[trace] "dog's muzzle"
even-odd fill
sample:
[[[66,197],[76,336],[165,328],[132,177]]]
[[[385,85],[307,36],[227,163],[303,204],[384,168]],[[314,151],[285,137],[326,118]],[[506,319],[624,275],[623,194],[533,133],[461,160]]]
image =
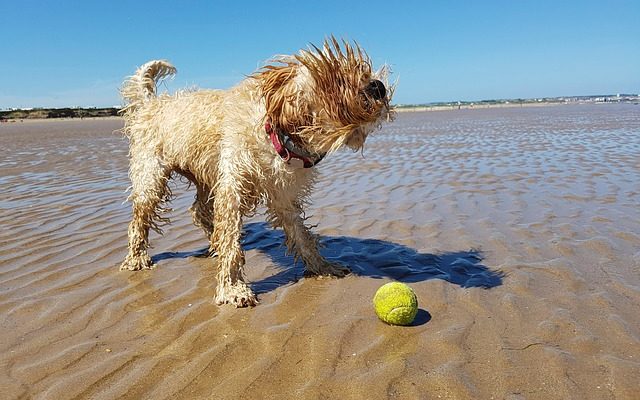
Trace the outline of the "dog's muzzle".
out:
[[[372,80],[365,89],[365,93],[369,96],[375,100],[382,100],[386,95],[386,89],[383,83],[379,80]]]

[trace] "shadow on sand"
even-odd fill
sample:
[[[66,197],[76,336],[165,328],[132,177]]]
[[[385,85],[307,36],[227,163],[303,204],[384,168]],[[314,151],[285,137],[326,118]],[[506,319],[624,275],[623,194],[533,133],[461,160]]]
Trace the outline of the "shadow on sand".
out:
[[[501,285],[504,276],[504,272],[492,270],[482,264],[482,252],[478,250],[448,252],[437,254],[420,253],[403,245],[387,241],[340,236],[336,237],[324,237],[320,238],[323,247],[320,252],[328,259],[349,267],[355,275],[364,276],[376,279],[387,277],[405,283],[412,283],[435,279],[441,279],[465,288],[471,287],[490,288]],[[300,262],[294,263],[293,257],[285,254],[283,230],[272,230],[267,223],[260,222],[246,224],[243,245],[244,250],[257,250],[269,256],[281,271],[274,275],[251,283],[252,289],[258,294],[269,292],[279,287],[299,280],[303,275],[303,267]],[[151,257],[154,262],[172,258],[185,258],[195,256],[207,256],[207,248],[198,251],[184,252],[164,252]]]

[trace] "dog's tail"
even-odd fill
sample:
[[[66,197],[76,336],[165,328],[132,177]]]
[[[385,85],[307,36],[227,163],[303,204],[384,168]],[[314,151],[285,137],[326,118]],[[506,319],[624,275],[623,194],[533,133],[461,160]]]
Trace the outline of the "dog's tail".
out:
[[[177,71],[173,65],[164,60],[154,60],[148,62],[137,69],[136,73],[125,81],[120,91],[122,96],[125,101],[125,105],[123,112],[133,109],[149,99],[156,96],[156,88],[159,81],[167,77],[173,76]]]

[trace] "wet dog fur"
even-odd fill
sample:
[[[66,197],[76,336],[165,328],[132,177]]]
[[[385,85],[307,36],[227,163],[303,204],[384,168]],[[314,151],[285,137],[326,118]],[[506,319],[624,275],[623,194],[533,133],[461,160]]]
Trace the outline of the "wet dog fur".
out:
[[[134,271],[153,267],[148,251],[150,229],[161,232],[160,226],[167,221],[162,215],[170,195],[168,181],[176,174],[186,177],[196,189],[195,201],[190,209],[195,224],[203,230],[210,242],[210,253],[217,252],[217,278],[216,303],[243,307],[256,305],[258,300],[246,282],[243,271],[245,260],[241,246],[242,218],[254,213],[258,205],[266,206],[268,220],[272,226],[284,228],[288,250],[304,263],[306,274],[341,276],[350,273],[346,267],[328,261],[319,254],[317,237],[305,224],[304,212],[316,175],[316,168],[299,168],[279,155],[264,128],[267,122],[276,130],[289,136],[296,146],[311,154],[327,154],[345,146],[356,151],[362,149],[368,135],[394,115],[389,103],[393,92],[387,82],[387,67],[375,72],[367,54],[357,45],[330,37],[319,47],[311,46],[294,55],[277,57],[229,90],[185,90],[172,95],[156,93],[159,80],[175,74],[176,70],[168,61],[157,60],[146,63],[124,82],[121,91],[125,104],[122,112],[125,122],[124,132],[129,139],[132,218],[128,228],[128,253],[120,269]]]

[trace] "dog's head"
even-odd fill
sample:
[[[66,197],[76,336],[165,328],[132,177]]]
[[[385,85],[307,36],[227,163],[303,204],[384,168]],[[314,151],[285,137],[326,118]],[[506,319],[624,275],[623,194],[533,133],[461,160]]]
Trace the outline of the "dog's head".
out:
[[[313,152],[322,153],[333,151],[344,145],[354,150],[361,150],[368,134],[379,127],[382,122],[393,118],[390,102],[394,88],[390,86],[387,81],[389,71],[386,65],[374,73],[369,56],[357,45],[352,45],[345,41],[341,44],[333,37],[324,42],[322,49],[314,46],[293,56],[282,56],[275,59],[273,63],[264,67],[253,76],[258,82],[266,107],[266,116],[276,128],[287,134],[300,145]]]

